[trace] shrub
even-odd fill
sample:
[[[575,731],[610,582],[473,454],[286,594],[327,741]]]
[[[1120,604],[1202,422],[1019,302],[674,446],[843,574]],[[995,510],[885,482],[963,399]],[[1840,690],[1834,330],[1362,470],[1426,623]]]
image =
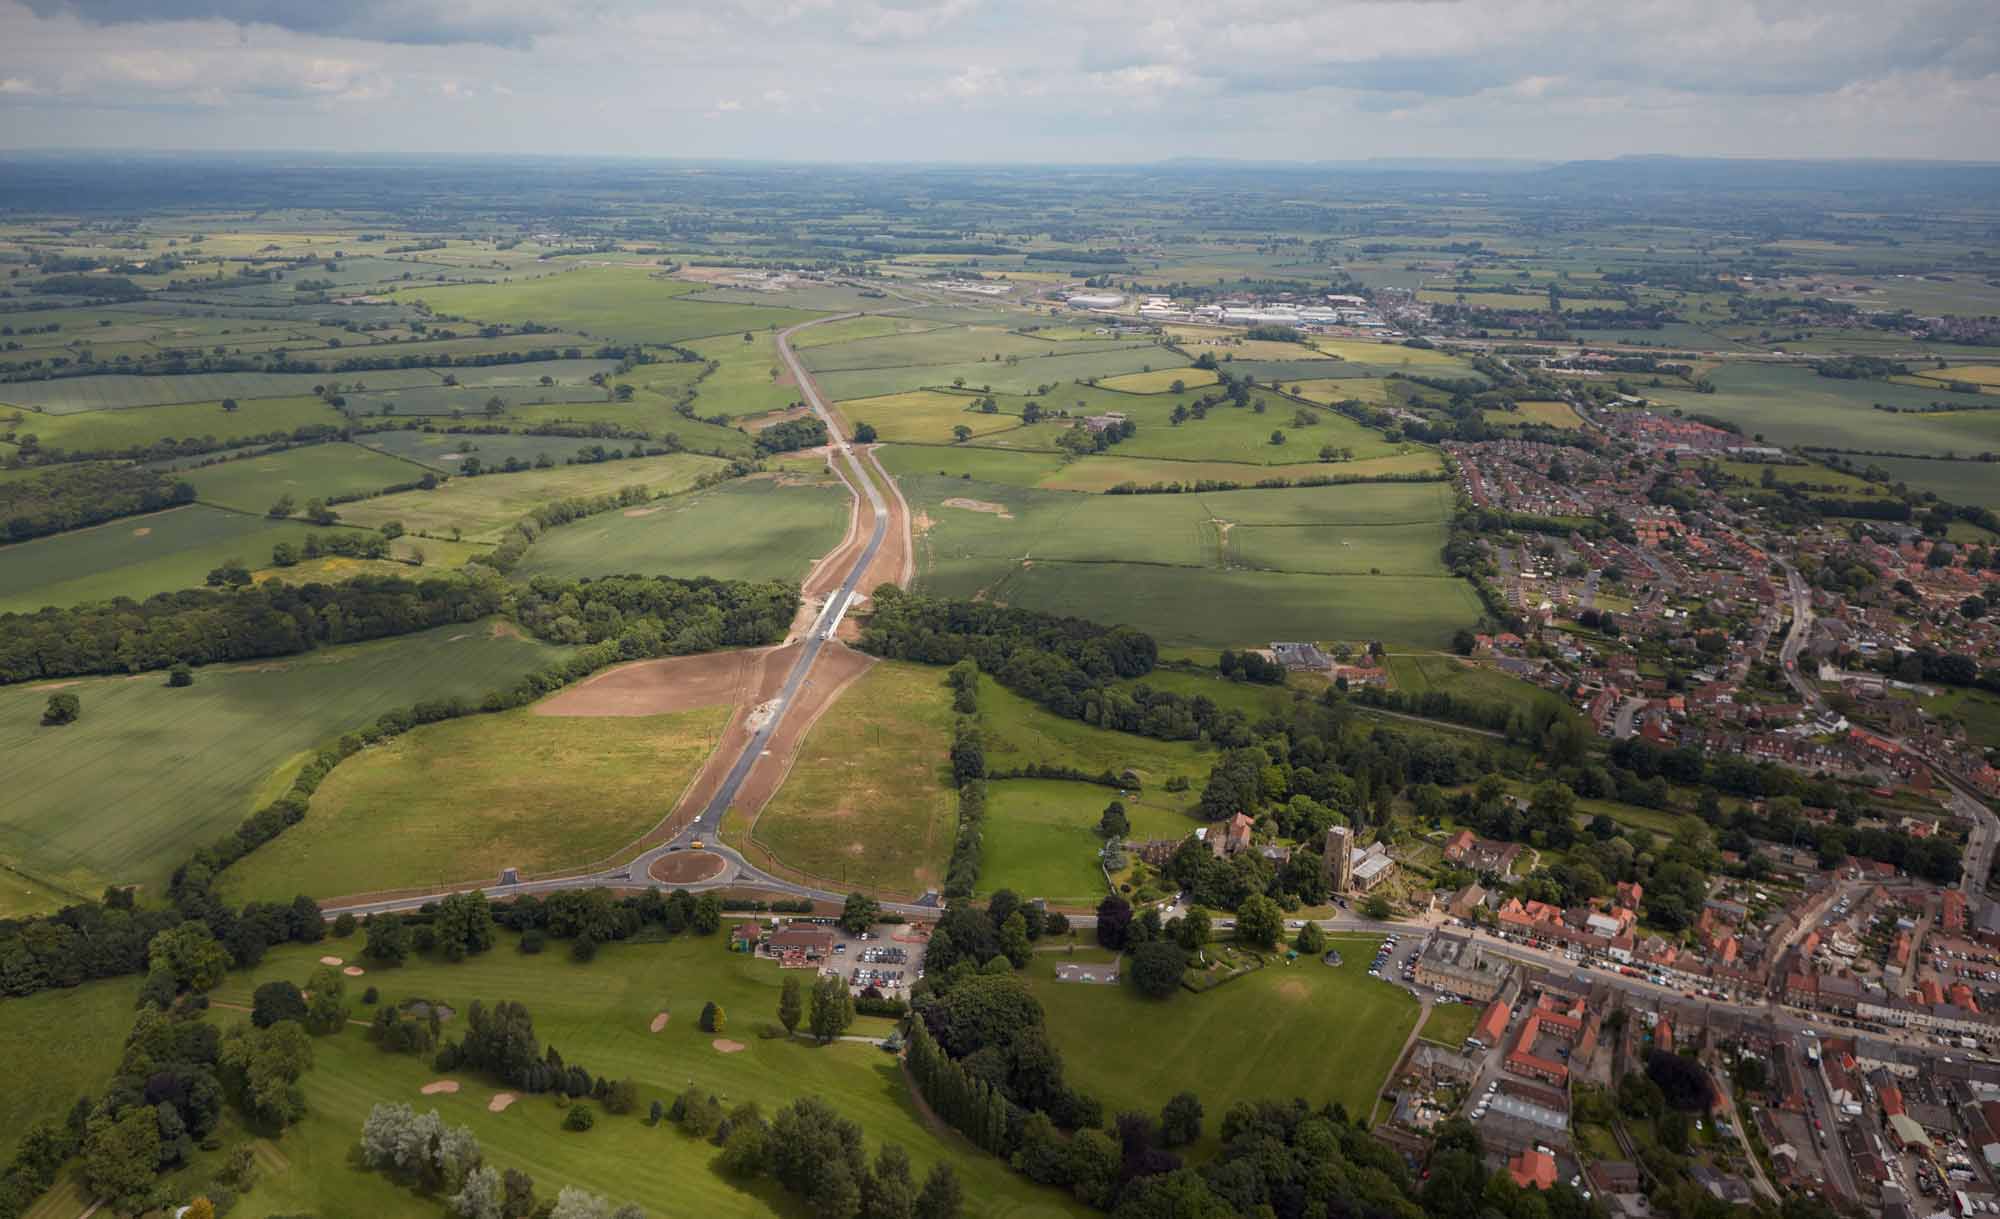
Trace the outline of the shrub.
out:
[[[589,1131],[594,1125],[594,1115],[591,1106],[583,1104],[578,1104],[569,1108],[562,1124],[565,1130],[576,1132]]]
[[[75,722],[80,717],[80,700],[77,695],[64,691],[49,696],[41,722],[48,726],[59,726]]]
[[[358,922],[352,913],[342,913],[334,920],[333,932],[336,937],[344,938],[353,935]]]
[[[173,665],[169,672],[168,686],[176,688],[184,688],[193,685],[193,672],[190,666],[184,663]]]
[[[724,1010],[711,1000],[705,1004],[699,1018],[699,1026],[702,1031],[713,1034],[719,1034],[725,1031],[726,1024]]]
[[[367,1005],[375,1005],[379,1000],[379,991],[377,987],[371,985],[364,990],[362,997],[362,1002]]]
[[[546,941],[545,933],[540,928],[530,928],[522,934],[518,945],[520,953],[529,954],[538,954],[544,949]]]

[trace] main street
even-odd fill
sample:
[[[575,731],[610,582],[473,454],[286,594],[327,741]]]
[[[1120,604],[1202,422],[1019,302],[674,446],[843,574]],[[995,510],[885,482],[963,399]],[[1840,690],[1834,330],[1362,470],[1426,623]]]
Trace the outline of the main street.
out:
[[[721,870],[706,879],[675,884],[691,891],[754,889],[787,898],[840,902],[847,894],[793,883],[759,869],[719,839],[722,820],[792,708],[799,691],[808,684],[815,663],[843,617],[865,572],[880,550],[892,518],[884,495],[854,450],[790,344],[791,335],[807,327],[853,316],[849,314],[816,319],[778,333],[775,347],[811,409],[825,424],[830,437],[829,463],[856,492],[856,512],[864,495],[873,511],[873,532],[842,580],[816,614],[780,692],[761,709],[763,719],[737,757],[714,796],[669,842],[645,849],[627,863],[589,874],[495,884],[471,883],[429,892],[326,905],[322,909],[328,919],[344,913],[358,916],[413,909],[448,893],[479,891],[493,900],[589,887],[632,888],[656,884],[651,868],[667,855],[692,850],[696,842],[722,862]],[[907,915],[936,914],[936,907],[885,902],[882,908]]]

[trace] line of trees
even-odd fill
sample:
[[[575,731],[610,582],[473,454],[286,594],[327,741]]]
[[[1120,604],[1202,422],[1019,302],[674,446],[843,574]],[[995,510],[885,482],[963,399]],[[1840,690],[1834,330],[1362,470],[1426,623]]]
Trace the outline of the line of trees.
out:
[[[22,478],[0,481],[0,523],[4,523],[4,542],[13,543],[192,502],[197,494],[193,484],[140,466],[87,464],[48,468]]]

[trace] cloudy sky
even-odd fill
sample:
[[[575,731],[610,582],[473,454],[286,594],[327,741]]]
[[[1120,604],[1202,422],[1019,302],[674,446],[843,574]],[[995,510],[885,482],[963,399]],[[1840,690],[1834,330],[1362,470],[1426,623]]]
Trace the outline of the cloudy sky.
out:
[[[1988,0],[676,0],[0,0],[0,148],[125,147],[573,153],[834,160],[1136,161],[1183,155],[1297,159],[1434,156],[1564,159],[1636,153],[2000,159],[2000,21]]]

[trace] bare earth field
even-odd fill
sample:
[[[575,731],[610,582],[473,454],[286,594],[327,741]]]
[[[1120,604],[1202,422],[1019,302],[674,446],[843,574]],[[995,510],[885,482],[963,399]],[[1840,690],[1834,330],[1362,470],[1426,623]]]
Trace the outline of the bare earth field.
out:
[[[535,705],[532,712],[542,716],[650,716],[721,704],[739,705],[762,666],[761,651],[741,650],[641,661],[604,671]]]

